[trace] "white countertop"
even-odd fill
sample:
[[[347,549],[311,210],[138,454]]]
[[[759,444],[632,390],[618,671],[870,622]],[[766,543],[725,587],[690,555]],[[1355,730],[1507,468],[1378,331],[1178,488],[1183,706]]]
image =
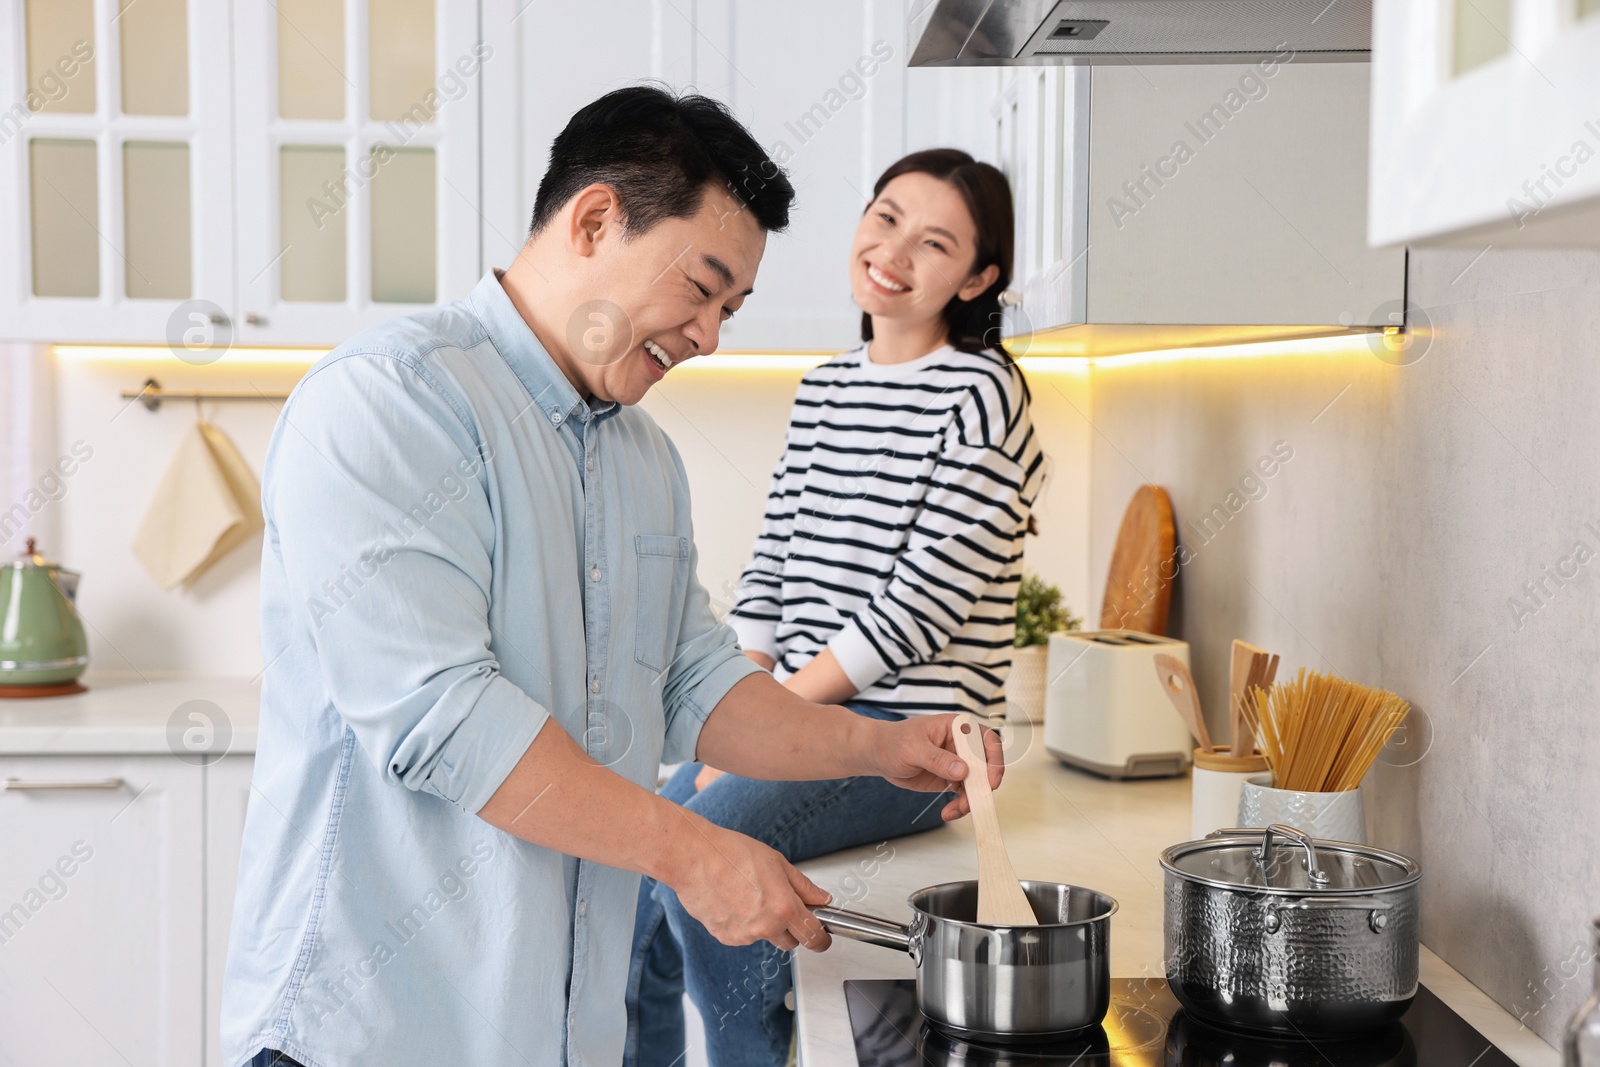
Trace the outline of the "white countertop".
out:
[[[81,754],[164,754],[174,751],[173,744],[183,745],[188,752],[254,753],[259,709],[259,681],[239,678],[149,678],[91,675],[84,679],[88,692],[62,697],[0,699],[0,755]],[[210,733],[185,733],[203,725],[191,715],[204,715]]]
[[[1065,768],[1045,751],[1033,728],[1023,722],[1008,738],[1008,774],[995,799],[1018,876],[1083,885],[1110,894],[1121,904],[1112,924],[1111,972],[1114,977],[1163,977],[1162,876],[1157,857],[1164,848],[1190,838],[1188,778],[1114,782]],[[916,836],[842,852],[801,864],[801,868],[844,907],[908,922],[906,898],[912,891],[945,881],[976,878],[976,852],[970,827],[965,820]],[[837,937],[826,953],[797,952],[794,971],[800,1067],[832,1067],[857,1063],[842,986],[844,980],[912,978],[915,970],[906,954]],[[1556,1067],[1559,1053],[1425,947],[1421,954],[1421,982],[1523,1067]]]

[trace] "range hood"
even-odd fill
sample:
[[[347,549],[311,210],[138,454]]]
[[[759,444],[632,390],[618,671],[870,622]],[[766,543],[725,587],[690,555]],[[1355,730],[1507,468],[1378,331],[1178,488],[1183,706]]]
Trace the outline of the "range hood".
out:
[[[1371,0],[922,0],[911,12],[909,26],[910,66],[950,66],[1139,63],[1246,63],[1291,52],[1295,61],[1368,61],[1371,47]]]

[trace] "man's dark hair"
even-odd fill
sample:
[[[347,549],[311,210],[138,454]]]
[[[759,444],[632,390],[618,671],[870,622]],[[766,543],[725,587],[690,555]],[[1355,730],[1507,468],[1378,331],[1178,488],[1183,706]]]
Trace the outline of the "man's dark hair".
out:
[[[625,233],[641,233],[664,219],[688,217],[700,209],[707,184],[723,181],[767,232],[785,229],[795,192],[786,175],[722,103],[701,95],[678,95],[654,86],[639,85],[610,92],[578,111],[552,144],[548,167],[539,186],[529,234],[539,232],[576,193],[597,182],[613,187],[620,202]]]

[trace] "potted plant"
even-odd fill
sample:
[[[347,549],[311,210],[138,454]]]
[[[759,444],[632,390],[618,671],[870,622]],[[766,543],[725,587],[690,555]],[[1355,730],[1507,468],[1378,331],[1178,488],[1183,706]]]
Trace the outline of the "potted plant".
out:
[[[1017,710],[1010,715],[1036,722],[1042,722],[1046,687],[1046,667],[1050,633],[1081,628],[1083,620],[1073,615],[1064,603],[1060,589],[1029,573],[1024,573],[1020,583],[1016,607],[1016,625],[1012,666],[1006,685],[1007,702]]]

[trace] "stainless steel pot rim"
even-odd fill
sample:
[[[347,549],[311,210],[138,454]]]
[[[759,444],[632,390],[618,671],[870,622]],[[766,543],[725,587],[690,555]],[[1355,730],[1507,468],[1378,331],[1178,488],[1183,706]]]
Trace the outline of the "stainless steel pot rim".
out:
[[[1101,891],[1073,884],[1033,879],[1018,879],[1025,889],[1030,886],[1048,886],[1068,889],[1098,896],[1109,903],[1107,908],[1093,916],[1057,923],[1038,923],[1031,926],[1010,926],[987,924],[939,916],[918,906],[916,898],[975,884],[975,880],[966,879],[931,885],[913,892],[907,899],[907,904],[914,911],[947,925],[986,930],[1027,930],[1065,928],[1088,925],[1108,919],[1119,911],[1120,905],[1116,899]]]
[[[1189,882],[1253,894],[1286,897],[1327,896],[1371,896],[1414,886],[1423,877],[1420,866],[1408,857],[1368,845],[1313,838],[1313,844],[1318,854],[1342,854],[1386,862],[1402,869],[1405,877],[1376,886],[1322,887],[1314,886],[1289,887],[1250,885],[1218,878],[1212,878],[1179,868],[1175,862],[1179,857],[1202,851],[1213,851],[1229,848],[1260,846],[1260,836],[1254,833],[1215,836],[1173,845],[1161,852],[1160,863],[1166,873]]]

